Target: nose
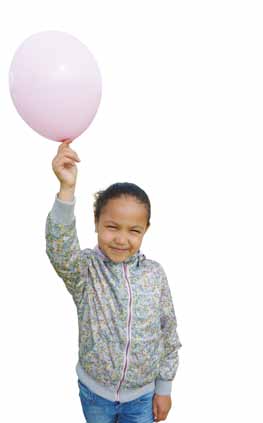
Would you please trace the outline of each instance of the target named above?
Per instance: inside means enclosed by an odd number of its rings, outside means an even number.
[[[116,244],[117,245],[121,245],[119,246],[127,245],[127,241],[125,235],[120,233],[117,236],[117,233],[114,240]]]

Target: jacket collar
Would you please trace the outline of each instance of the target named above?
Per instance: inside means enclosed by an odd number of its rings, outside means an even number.
[[[96,245],[93,250],[96,254],[97,254],[102,258],[104,262],[106,262],[114,264],[121,264],[125,263],[126,264],[130,264],[134,263],[138,266],[140,265],[140,261],[141,263],[146,258],[144,254],[140,252],[140,250],[136,252],[133,256],[128,257],[125,261],[117,263],[113,262],[109,257],[105,255],[99,247],[100,246]]]

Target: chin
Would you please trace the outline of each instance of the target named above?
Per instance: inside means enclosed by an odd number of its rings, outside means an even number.
[[[126,254],[120,255],[110,254],[111,261],[112,260],[118,262],[120,262],[125,260],[130,256]]]
[[[113,254],[111,250],[108,255],[111,260],[117,263],[119,262],[123,262],[124,261],[131,256],[129,255],[131,254],[118,254],[120,253]]]

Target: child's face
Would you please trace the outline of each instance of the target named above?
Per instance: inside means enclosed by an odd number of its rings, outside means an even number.
[[[131,196],[123,196],[122,197],[110,199],[102,210],[99,219],[95,224],[98,235],[98,244],[101,250],[114,262],[121,262],[133,255],[139,250],[145,233],[147,229],[148,216],[146,207],[135,198]]]

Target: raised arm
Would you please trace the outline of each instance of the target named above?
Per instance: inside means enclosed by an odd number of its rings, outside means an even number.
[[[76,222],[74,214],[74,209],[76,200],[74,195],[77,175],[77,169],[75,161],[79,161],[77,154],[69,148],[69,140],[59,146],[57,154],[52,163],[53,170],[60,182],[60,190],[56,197],[52,208],[47,217],[45,234],[46,236],[46,252],[58,276],[62,278],[68,290],[72,296],[77,306],[80,302],[82,295],[84,281],[87,276],[87,261],[85,255],[80,248],[76,230]]]

